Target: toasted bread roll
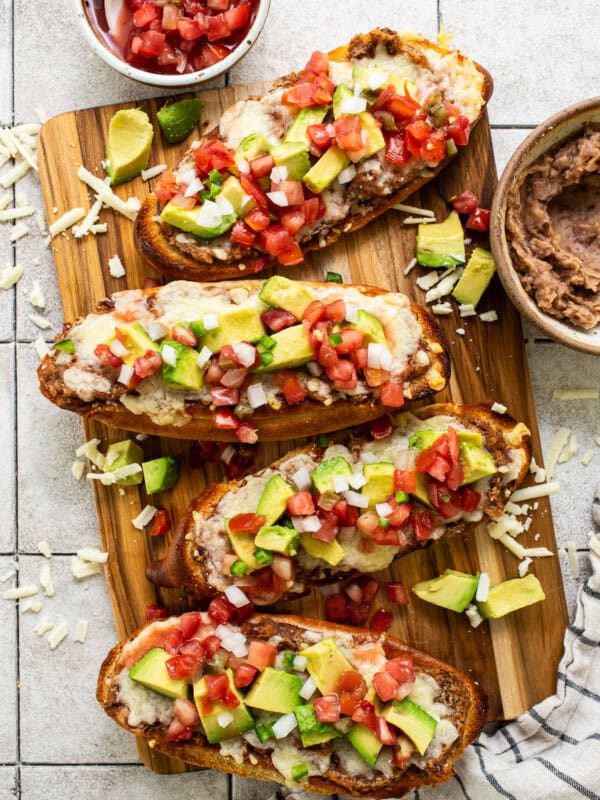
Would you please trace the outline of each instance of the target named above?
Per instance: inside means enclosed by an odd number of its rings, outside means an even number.
[[[447,50],[414,34],[399,34],[386,29],[375,29],[328,54],[314,54],[305,70],[280,78],[266,94],[236,103],[225,111],[218,126],[179,159],[173,170],[164,174],[154,193],[145,200],[136,220],[135,233],[138,249],[153,268],[171,278],[197,280],[225,280],[256,272],[275,264],[300,264],[305,252],[327,246],[344,234],[361,228],[431,180],[445,166],[479,120],[493,89],[490,75],[460,52]],[[262,217],[252,218],[259,210],[271,214],[271,225],[263,232]],[[401,133],[412,121],[418,124],[417,139]],[[222,173],[218,183],[210,178],[211,167]],[[317,84],[321,95],[312,98]]]
[[[95,312],[66,325],[38,370],[41,392],[57,405],[117,428],[179,438],[248,442],[289,439],[333,430],[371,420],[408,399],[421,398],[444,388],[451,368],[445,342],[435,318],[402,295],[367,286],[295,282],[277,275],[268,280],[203,284],[180,281],[153,289],[119,292],[98,304]]]
[[[530,439],[527,427],[482,405],[439,404],[396,415],[394,433],[376,441],[363,431],[346,431],[325,449],[314,445],[291,452],[272,465],[239,481],[209,485],[192,503],[178,528],[167,557],[148,566],[147,577],[159,585],[184,588],[199,602],[233,585],[241,587],[259,606],[303,596],[317,583],[341,580],[357,572],[374,572],[388,566],[394,560],[445,535],[462,535],[485,517],[501,517],[506,500],[527,474],[530,461]],[[446,448],[450,437],[454,442],[454,459]],[[264,535],[275,524],[274,535]]]
[[[216,769],[246,777],[288,784],[322,794],[341,793],[359,798],[399,797],[417,786],[441,783],[454,775],[454,764],[469,743],[478,737],[486,718],[486,700],[479,686],[454,668],[387,635],[290,616],[255,615],[240,624],[217,624],[207,613],[197,614],[196,631],[190,615],[184,625],[177,616],[146,625],[112,650],[102,664],[96,694],[103,709],[125,729],[148,740],[159,751],[200,767]],[[187,682],[168,679],[164,646],[174,653],[173,642],[184,639],[183,651],[199,653]],[[342,697],[345,685],[364,698],[357,706],[346,698],[340,712],[336,699]],[[202,645],[214,633],[221,636],[221,648],[212,657],[212,642]],[[312,678],[318,688],[299,694],[300,687]],[[329,656],[327,670],[319,668],[322,652]],[[207,698],[207,671],[213,701]],[[320,722],[317,715],[326,717],[334,722]],[[244,664],[259,664],[260,672]],[[294,663],[299,652],[307,654]]]

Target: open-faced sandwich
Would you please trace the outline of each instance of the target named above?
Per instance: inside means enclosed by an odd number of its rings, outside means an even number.
[[[454,762],[481,731],[487,711],[482,689],[457,670],[386,635],[289,616],[252,615],[252,606],[240,590],[230,592],[231,601],[208,610],[151,622],[113,649],[105,660],[98,679],[97,697],[104,710],[126,729],[146,739],[155,749],[200,767],[213,768],[238,775],[297,786],[313,792],[375,798],[399,797],[413,787],[444,782],[454,775]]]
[[[185,587],[198,602],[234,586],[242,588],[258,606],[305,595],[316,583],[339,580],[359,571],[367,574],[385,568],[395,559],[444,535],[459,535],[484,517],[499,517],[510,494],[526,475],[530,460],[529,432],[524,424],[491,412],[487,406],[441,404],[399,414],[387,429],[377,426],[376,439],[368,434],[350,431],[339,437],[339,441],[325,448],[313,445],[290,453],[274,464],[238,482],[208,486],[192,504],[181,523],[166,558],[149,566],[147,576],[160,585]]]
[[[137,246],[153,268],[172,278],[220,280],[256,272],[274,264],[291,265],[302,262],[306,251],[332,244],[340,235],[360,228],[408,196],[436,175],[468,139],[492,91],[490,74],[457,51],[447,50],[414,34],[401,34],[378,28],[327,54],[315,52],[303,71],[281,78],[262,96],[237,102],[223,113],[219,126],[184,154],[172,170],[165,171],[150,197],[144,202],[135,225]]]
[[[280,440],[326,432],[371,420],[411,399],[423,397],[444,388],[449,374],[449,360],[441,331],[434,318],[403,295],[359,285],[300,283],[276,275],[266,281],[208,284],[179,281],[154,289],[117,292],[86,317],[68,324],[39,368],[41,390],[53,403],[114,427],[179,438],[243,441]]]

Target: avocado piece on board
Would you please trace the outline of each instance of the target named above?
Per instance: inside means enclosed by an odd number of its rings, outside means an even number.
[[[163,357],[162,374],[163,381],[172,388],[198,390],[203,386],[203,372],[197,363],[198,351],[174,340],[162,340],[160,347],[160,352]],[[165,348],[170,348],[167,352],[175,351],[175,364],[168,363],[165,357]]]
[[[291,673],[268,666],[257,678],[245,698],[246,705],[250,707],[282,714],[295,712],[298,706],[304,705],[299,693],[302,688],[302,680],[297,673]]]
[[[311,191],[317,194],[321,193],[332,183],[342,170],[349,165],[350,161],[348,155],[333,143],[304,176],[303,181]]]
[[[148,166],[154,131],[147,114],[141,108],[121,109],[113,115],[109,124],[108,139],[106,155],[108,164],[106,170],[113,186],[132,179],[137,176]]]
[[[298,654],[307,658],[307,669],[322,694],[326,694],[336,691],[341,674],[346,670],[355,670],[340,650],[331,636],[303,650]]]
[[[289,311],[301,322],[305,310],[316,297],[305,287],[299,283],[279,275],[274,275],[264,282],[259,293],[259,298],[265,303],[276,308],[280,308]]]
[[[310,532],[303,532],[300,536],[300,546],[311,556],[325,561],[330,565],[335,566],[341,562],[345,554],[344,550],[337,539],[330,543],[325,542],[315,539]]]
[[[129,366],[133,366],[135,360],[139,357],[144,355],[148,350],[155,351],[159,351],[159,345],[150,338],[142,325],[138,322],[134,322],[118,326],[120,336],[120,340],[129,352],[128,356],[123,357],[123,362]]]
[[[204,327],[202,320],[196,320],[189,323],[190,328],[199,340],[200,346],[206,346],[214,353],[218,353],[226,345],[244,341],[249,342],[256,342],[265,334],[266,330],[260,318],[260,311],[257,307],[232,305],[232,307],[218,314],[218,327],[207,331]]]
[[[197,710],[208,742],[212,744],[240,736],[249,730],[254,728],[254,719],[248,710],[241,694],[235,686],[232,669],[225,670],[229,680],[229,690],[239,699],[239,705],[233,707],[226,705],[219,701],[212,701],[207,699],[208,690],[204,676],[193,684],[193,695]],[[223,728],[219,723],[219,717],[223,714],[229,714],[233,719]]]
[[[256,511],[256,515],[264,515],[266,518],[266,525],[273,525],[286,511],[288,498],[292,497],[296,492],[294,488],[279,474],[275,474],[269,478],[260,497]]]
[[[301,109],[289,129],[284,139],[284,143],[293,142],[302,142],[307,146],[310,140],[307,133],[307,129],[310,125],[319,124],[324,120],[331,106],[326,106],[314,106]]]
[[[409,698],[405,698],[401,701],[392,701],[383,711],[381,715],[387,722],[399,728],[411,739],[419,753],[423,755],[433,738],[438,722],[422,708],[414,703]]]
[[[221,215],[220,222],[213,226],[209,226],[202,223],[202,205],[189,209],[184,209],[170,201],[161,212],[160,217],[162,221],[178,229],[203,239],[210,239],[218,237],[228,231],[237,219],[234,213]]]
[[[370,507],[383,502],[393,493],[394,475],[395,468],[393,463],[389,462],[379,462],[364,465],[363,474],[367,481],[362,488],[361,493],[368,497]]]
[[[294,556],[297,554],[299,542],[299,533],[293,528],[275,525],[261,527],[254,540],[255,548],[259,548],[287,555]]]
[[[183,699],[187,698],[188,683],[183,679],[174,680],[170,677],[166,667],[166,661],[172,657],[163,648],[153,648],[142,657],[129,671],[129,677],[134,681],[164,696],[174,699],[179,698]]]
[[[318,720],[313,706],[309,704],[298,706],[294,710],[303,747],[311,747],[331,740],[337,738],[341,735],[331,724],[326,723],[322,723]]]
[[[369,312],[362,309],[357,310],[357,321],[350,326],[355,328],[363,333],[363,346],[372,343],[386,344],[386,338],[383,325],[379,319]]]
[[[435,268],[453,266],[465,262],[464,232],[457,211],[452,211],[444,221],[440,223],[419,224],[416,242],[416,254],[417,262],[421,265]]]
[[[472,483],[480,479],[494,474],[498,471],[492,455],[488,453],[480,447],[468,442],[461,442],[459,450],[459,462],[464,472],[462,485]]]
[[[524,577],[508,580],[490,588],[487,600],[477,603],[481,616],[485,618],[497,619],[522,608],[544,600],[545,594],[537,577],[531,574]]]
[[[169,490],[175,486],[179,478],[179,462],[175,457],[169,456],[164,456],[148,461],[142,463],[142,467],[146,493],[153,494]]]
[[[491,252],[477,246],[473,251],[462,275],[451,294],[460,304],[477,306],[483,294],[489,285],[496,270],[495,263]]]
[[[157,113],[157,118],[163,134],[169,144],[176,144],[184,140],[193,130],[198,123],[203,105],[203,101],[199,98],[187,98],[168,105],[162,106]]]
[[[376,762],[383,745],[374,732],[364,724],[360,723],[351,728],[347,735],[349,741],[369,766],[373,767]]]
[[[123,467],[136,463],[141,465],[144,458],[144,454],[142,449],[139,444],[130,439],[110,444],[106,453],[104,472],[113,472]],[[139,472],[116,481],[117,485],[139,485],[142,481],[142,470]]]
[[[248,160],[250,160],[262,154],[270,153],[272,147],[268,140],[260,134],[252,133],[243,138],[236,150],[239,155]]]
[[[350,478],[353,473],[352,468],[346,459],[340,456],[335,457],[321,462],[311,473],[311,477],[313,484],[319,493],[323,494],[328,491],[334,491],[334,478],[339,477]]]
[[[236,176],[230,175],[224,182],[218,196],[227,200],[231,205],[237,217],[244,217],[250,210],[256,206],[256,201],[244,191],[239,180]]]
[[[303,142],[294,142],[290,141],[274,146],[271,151],[276,166],[285,166],[287,170],[289,180],[295,180],[300,181],[310,168],[310,162],[308,149],[308,145]]]
[[[276,342],[271,351],[273,359],[269,364],[260,366],[254,370],[257,372],[271,372],[286,368],[295,368],[303,365],[314,359],[314,352],[304,325],[300,324],[283,329],[276,333],[271,334],[271,338]]]
[[[361,132],[366,132],[366,140],[360,150],[355,151],[348,154],[352,162],[356,163],[373,155],[385,147],[385,140],[381,129],[374,116],[368,111],[358,113],[361,125]]]
[[[476,592],[479,576],[448,569],[443,574],[433,579],[417,583],[412,587],[412,591],[420,598],[432,604],[460,613],[464,611],[471,602]]]
[[[341,106],[344,99],[353,97],[353,92],[351,88],[342,83],[337,86],[334,92],[332,106],[334,119],[338,119],[342,114]]]

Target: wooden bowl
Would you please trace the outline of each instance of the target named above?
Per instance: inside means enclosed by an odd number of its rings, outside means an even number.
[[[524,317],[548,337],[561,344],[583,352],[600,355],[600,324],[591,330],[586,330],[551,316],[540,309],[535,301],[523,287],[518,273],[513,264],[505,226],[508,195],[523,171],[542,155],[577,133],[589,122],[600,123],[600,97],[595,97],[568,107],[549,118],[530,133],[513,154],[506,166],[499,182],[492,206],[490,232],[491,246],[500,279],[510,299]]]

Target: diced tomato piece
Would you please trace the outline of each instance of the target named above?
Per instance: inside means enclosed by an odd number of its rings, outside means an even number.
[[[461,509],[460,499],[458,495],[447,487],[438,483],[429,482],[427,487],[428,497],[431,503],[444,519],[450,519],[455,517],[460,513]]]
[[[207,17],[208,29],[206,35],[209,42],[214,42],[230,36],[231,32],[227,24],[224,14],[218,14]]]
[[[362,576],[358,581],[363,593],[363,600],[370,603],[378,592],[380,583],[376,579],[365,576]]]
[[[432,130],[430,126],[423,120],[417,120],[407,125],[406,132],[415,140],[421,142],[425,141],[429,136]]]
[[[218,171],[227,169],[234,166],[233,151],[229,150],[220,140],[206,140],[194,152],[194,160],[198,170],[201,175],[207,175],[211,170],[215,169]]]
[[[386,662],[384,670],[392,675],[399,684],[414,683],[415,678],[412,658],[407,657],[397,657]]]
[[[453,463],[446,477],[446,484],[451,491],[456,491],[461,485],[464,479],[464,471],[462,467],[459,463]]]
[[[238,688],[246,688],[253,682],[258,672],[257,668],[247,663],[242,663],[236,668],[234,679],[234,685]]]
[[[302,108],[318,105],[326,105],[331,103],[333,93],[331,88],[328,89],[321,86],[316,82],[301,82],[285,91],[282,98],[284,103],[295,105]]]
[[[314,300],[305,308],[303,315],[303,319],[311,328],[325,316],[325,305],[319,300]]]
[[[173,709],[174,716],[183,726],[193,726],[198,725],[200,721],[198,713],[194,704],[189,699],[177,698],[175,701]]]
[[[305,223],[305,219],[303,211],[297,208],[293,208],[291,209],[287,209],[282,212],[279,217],[280,222],[286,230],[288,230],[293,237]]]
[[[295,240],[283,226],[279,225],[272,225],[260,233],[259,240],[260,245],[269,255],[276,256],[288,250],[295,244]]]
[[[392,615],[390,611],[384,608],[380,608],[375,612],[370,621],[369,627],[376,632],[384,632],[388,630],[392,621]]]
[[[177,21],[177,29],[180,36],[187,41],[194,41],[204,35],[208,29],[208,24],[205,24],[203,20],[184,18],[182,18]]]
[[[332,142],[332,138],[328,130],[329,125],[323,124],[315,124],[307,126],[307,133],[312,142],[318,147],[324,149],[329,147]]]
[[[152,58],[158,56],[161,52],[165,43],[166,35],[158,31],[152,30],[142,31],[139,37],[141,41],[139,47],[138,54],[145,58]]]
[[[192,656],[186,655],[175,655],[166,661],[165,665],[170,678],[174,680],[178,680],[184,678],[189,677],[195,674],[198,668],[198,662]]]
[[[123,363],[122,359],[114,355],[107,344],[100,344],[95,347],[94,352],[95,357],[99,360],[102,366],[116,368],[120,368]]]
[[[433,456],[429,455],[427,457],[428,469],[422,469],[421,465],[426,462],[424,457],[420,462],[420,457],[417,457],[416,465],[419,471],[426,472],[438,481],[443,482],[445,479],[451,467],[450,461],[438,455],[434,451]],[[423,451],[422,456],[427,452]]]
[[[257,232],[264,231],[270,225],[270,217],[259,208],[254,208],[248,213],[244,219],[244,223],[253,231]]]
[[[344,692],[349,693],[359,700],[365,696],[367,689],[366,683],[360,673],[355,670],[347,669],[342,672],[338,680],[337,689],[338,693]]]
[[[335,723],[339,721],[340,717],[340,702],[338,693],[329,693],[316,699],[313,704],[316,716],[319,722],[324,723]]]
[[[398,504],[393,497],[388,500],[388,502],[392,507],[392,512],[386,516],[391,526],[402,527],[409,518],[411,511],[411,506],[410,502]]]
[[[201,614],[198,612],[186,612],[180,618],[180,622],[183,638],[185,640],[190,639],[196,632],[201,622]]]
[[[238,244],[244,247],[252,247],[256,238],[256,233],[244,222],[238,219],[235,223],[230,233],[230,238],[233,243]]]
[[[217,596],[210,602],[208,609],[208,613],[212,620],[218,624],[223,624],[228,622],[231,618],[233,614],[234,608],[224,596]]]
[[[397,742],[392,755],[393,764],[401,769],[405,768],[415,749],[412,741],[402,734],[397,735]]]
[[[207,8],[218,11],[224,11],[228,8],[230,0],[206,0],[206,4]]]
[[[355,526],[358,519],[359,512],[357,508],[348,504],[346,500],[340,499],[335,504],[332,509],[333,513],[337,516],[343,526]]]
[[[393,379],[392,379],[382,385],[380,397],[382,404],[388,407],[395,408],[401,408],[404,404],[403,382]]]
[[[271,187],[271,191],[280,191],[284,193],[288,201],[289,206],[299,206],[303,204],[304,200],[304,193],[302,181],[289,180],[285,180],[278,183],[273,183]]]
[[[226,47],[217,43],[207,43],[201,46],[200,51],[192,55],[191,62],[195,70],[200,70],[212,66],[225,58],[230,52]]]
[[[370,702],[366,700],[361,700],[352,715],[352,719],[354,722],[363,724],[373,730],[376,728],[376,718],[374,705]]]
[[[239,388],[224,386],[217,386],[211,389],[211,401],[216,407],[235,405],[239,402]]]
[[[208,659],[212,658],[216,652],[220,649],[221,645],[221,639],[215,635],[210,635],[203,639],[201,643],[205,656]],[[217,622],[219,621],[213,616],[214,621]],[[209,606],[209,614],[211,613]]]
[[[386,415],[375,420],[369,423],[369,429],[371,437],[376,440],[386,438],[392,434],[394,429],[393,424],[389,416]]]
[[[250,642],[248,655],[246,659],[249,664],[255,667],[261,672],[275,664],[277,653],[277,649],[274,645],[258,640],[254,640]]]
[[[326,318],[334,322],[341,322],[345,319],[346,309],[346,305],[344,300],[337,300],[331,303],[330,303],[325,306],[325,314]]]
[[[391,746],[395,744],[397,740],[397,735],[393,729],[382,717],[377,717],[376,724],[376,735],[383,745]]]
[[[335,347],[337,353],[341,355],[349,354],[357,350],[361,347],[363,339],[363,333],[357,329],[349,328],[339,330],[339,335],[342,339],[341,343]]]
[[[329,69],[329,57],[326,53],[319,51],[314,51],[311,56],[305,68],[305,72],[310,73],[328,73]]]
[[[180,628],[172,628],[165,637],[164,648],[170,655],[176,654],[180,645],[183,643],[183,635]]]
[[[361,125],[360,118],[355,114],[350,116],[342,116],[333,122],[335,133],[336,142],[339,148],[348,152],[355,152],[363,149],[363,143],[361,135]]]
[[[419,153],[422,160],[434,164],[439,164],[446,156],[446,140],[447,136],[443,130],[433,130],[427,139],[421,145]]]
[[[395,698],[399,687],[399,683],[389,671],[382,671],[375,674],[373,678],[373,685],[379,697],[383,702],[387,702]]]
[[[258,180],[269,175],[275,164],[272,154],[265,154],[252,159],[249,164],[252,174],[255,179]]]
[[[240,532],[257,533],[260,527],[266,524],[266,517],[263,515],[257,515],[253,513],[243,513],[232,516],[228,523],[230,531],[235,533]]]
[[[179,647],[178,654],[192,656],[197,660],[199,666],[201,666],[204,661],[205,656],[204,649],[201,642],[197,639],[190,639],[185,642]]]
[[[348,619],[349,609],[349,602],[347,597],[342,593],[336,593],[338,594],[328,595],[325,599],[325,615],[328,620],[334,622],[341,622]]]
[[[157,510],[153,519],[149,534],[153,537],[166,534],[171,529],[171,522],[168,510],[163,508],[157,509]]]
[[[415,511],[412,517],[412,522],[417,539],[421,541],[428,540],[431,533],[437,526],[436,520],[434,516],[430,511],[425,510]]]
[[[325,205],[320,196],[316,196],[304,201],[303,208],[303,212],[305,216],[306,224],[311,224],[324,216],[326,209]]]
[[[311,534],[317,540],[330,544],[335,540],[339,531],[339,526],[335,520],[328,519],[324,519],[319,529]],[[318,516],[323,517],[322,512]]]
[[[328,369],[335,367],[339,362],[340,360],[334,348],[326,342],[319,347],[317,355],[317,359],[320,365]]]
[[[460,497],[461,507],[464,511],[469,512],[475,511],[478,507],[481,499],[481,494],[468,486],[465,486],[460,492]]]
[[[341,715],[352,716],[356,710],[360,702],[360,700],[355,697],[351,694],[346,692],[340,692],[340,711]]]
[[[396,582],[387,582],[386,589],[387,598],[390,603],[401,605],[408,605],[408,594],[406,588],[402,583]]]
[[[147,3],[136,10],[133,14],[133,22],[136,28],[143,28],[147,25],[154,19],[158,17],[158,10],[156,6],[151,3]]]
[[[304,262],[304,254],[298,242],[294,241],[289,248],[278,254],[277,259],[280,264],[284,266],[292,266]]]
[[[230,409],[222,408],[213,415],[213,420],[216,427],[223,430],[236,430],[241,425],[240,421]]]
[[[353,362],[357,369],[363,370],[367,367],[368,357],[368,349],[364,347],[361,347],[354,351],[350,354]]]
[[[168,614],[167,609],[163,606],[155,604],[151,604],[146,607],[145,614],[145,621],[148,622],[159,619],[167,618]]]
[[[301,491],[287,499],[287,511],[292,516],[299,516],[310,515],[314,513],[315,508],[311,494],[307,491]]]
[[[160,182],[153,189],[154,193],[162,206],[166,204],[178,191],[174,174],[170,171],[166,170],[162,173]]]
[[[408,470],[394,470],[393,485],[395,491],[402,491],[413,495],[416,490],[416,471]]]
[[[390,373],[384,370],[366,367],[364,369],[364,376],[368,386],[375,387],[381,386],[390,379]]]
[[[400,546],[400,534],[399,530],[391,525],[385,529],[378,525],[374,530],[372,534],[373,540],[379,545]]]
[[[239,426],[236,429],[234,435],[239,442],[250,445],[255,444],[258,440],[258,432],[255,426],[251,423],[245,420],[240,422]]]
[[[491,212],[489,210],[478,207],[468,217],[466,224],[466,228],[482,232],[487,232],[490,226]]]
[[[352,624],[359,625],[366,621],[369,615],[371,607],[371,603],[363,602],[361,603],[351,603],[348,616],[349,620]]]
[[[270,309],[264,312],[260,315],[262,323],[272,332],[278,332],[284,329],[298,324],[297,318],[290,312],[283,309]]]
[[[471,190],[467,189],[459,195],[452,197],[450,201],[454,209],[460,214],[470,214],[478,208],[480,204],[480,200]]]
[[[194,734],[194,730],[193,726],[183,726],[176,717],[174,717],[167,732],[167,740],[171,742],[185,741],[191,739]]]
[[[232,32],[238,30],[245,28],[249,23],[251,12],[251,8],[249,4],[241,4],[230,9],[226,10],[224,14],[227,25]]]
[[[385,160],[392,164],[399,166],[403,166],[411,160],[412,156],[405,144],[404,135],[402,132],[392,132],[386,139]]]
[[[351,361],[344,359],[339,359],[331,366],[326,369],[327,375],[329,379],[335,382],[343,382],[352,381],[352,379],[356,377],[356,371],[354,366]]]
[[[210,700],[219,700],[223,698],[229,686],[229,679],[227,673],[220,673],[218,674],[205,674],[204,679],[207,691],[207,695]]]
[[[471,127],[468,118],[461,114],[456,121],[450,122],[446,129],[449,138],[453,139],[453,140],[457,146],[466,146],[469,140]]]

